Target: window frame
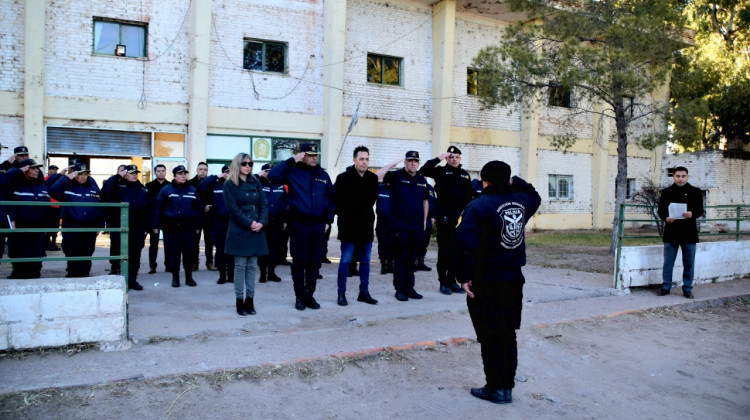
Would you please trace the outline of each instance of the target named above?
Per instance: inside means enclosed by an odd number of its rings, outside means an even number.
[[[369,84],[385,86],[394,86],[403,87],[403,58],[394,56],[372,53],[367,53],[367,69],[366,73],[367,83]],[[398,63],[398,83],[394,84],[385,82],[385,74],[386,70],[384,60],[389,59],[396,60]],[[370,80],[370,59],[375,57],[378,59],[380,66],[380,82],[375,82]]]
[[[108,18],[96,16],[92,18],[92,54],[99,56],[108,56],[122,58],[143,58],[148,57],[148,22],[141,22]],[[126,45],[126,56],[117,56],[114,49],[111,53],[99,52],[96,49],[96,29],[97,23],[118,24],[118,40],[116,45]],[[131,55],[128,55],[127,45],[123,43],[122,34],[122,30],[123,26],[138,28],[143,31],[143,48],[140,55],[135,56]]]
[[[265,73],[288,74],[288,43],[279,41],[265,40],[253,38],[243,38],[243,70],[256,71]],[[283,71],[269,70],[267,66],[267,47],[270,45],[277,45],[283,47]],[[248,43],[260,43],[262,46],[261,69],[253,68],[248,68],[246,55]]]
[[[492,86],[488,82],[488,81],[482,78],[482,73],[478,70],[474,68],[469,67],[467,70],[467,95],[472,96],[487,96],[491,94]],[[473,74],[476,80],[472,81],[472,76]],[[472,92],[472,84],[474,88]]]
[[[632,200],[634,195],[637,191],[637,182],[636,178],[627,178],[626,181],[626,200]]]
[[[553,82],[550,82],[548,89],[548,106],[553,107],[572,108],[573,103],[571,89],[564,86]]]
[[[564,201],[572,201],[574,198],[574,175],[554,174],[548,174],[548,196],[549,200]],[[561,186],[561,181],[567,181],[567,192],[566,196],[560,196]],[[554,184],[555,186],[553,191],[549,188]]]

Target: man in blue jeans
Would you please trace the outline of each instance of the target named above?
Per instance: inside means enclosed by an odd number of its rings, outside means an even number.
[[[695,254],[698,238],[697,219],[704,214],[702,191],[688,183],[688,169],[682,166],[675,168],[673,176],[674,183],[662,191],[658,208],[659,217],[666,222],[663,235],[664,249],[663,284],[661,288],[657,293],[658,297],[670,294],[672,283],[673,266],[677,255],[678,249],[682,248],[683,274],[683,282],[682,289],[684,297],[691,299],[695,298],[692,292]],[[674,209],[670,211],[670,204],[675,204]]]
[[[369,293],[369,280],[371,249],[374,236],[373,229],[375,218],[373,207],[378,196],[378,176],[368,170],[369,164],[369,150],[364,146],[359,146],[354,149],[353,156],[353,165],[346,168],[345,172],[338,175],[334,184],[336,200],[338,231],[338,237],[341,242],[341,257],[338,273],[338,305],[343,306],[348,305],[345,294],[348,275],[353,256],[357,256],[360,264],[359,272],[360,282],[358,301],[376,305],[378,301],[372,298]]]

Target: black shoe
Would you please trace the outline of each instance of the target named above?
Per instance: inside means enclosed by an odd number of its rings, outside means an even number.
[[[148,270],[148,274],[155,274],[157,270],[157,268],[155,267],[150,267],[149,272]]]
[[[188,286],[193,287],[197,286],[197,284],[193,279],[191,275],[191,274],[186,273],[186,279],[185,284]]]
[[[320,306],[312,296],[310,296],[304,300],[304,304],[307,308],[314,309],[318,309],[321,307]]]
[[[395,294],[395,298],[400,301],[408,301],[408,296],[402,291],[396,291]]]
[[[143,286],[141,285],[136,281],[129,284],[129,289],[134,290],[139,290],[137,291],[143,290]]]
[[[387,264],[386,260],[381,260],[381,267],[380,274],[383,275],[387,274],[388,272],[387,268]]]
[[[442,284],[441,284],[439,288],[440,293],[444,294],[445,295],[451,295],[452,293],[451,288],[446,285]]]
[[[367,303],[373,305],[377,304],[378,300],[373,299],[370,295],[368,291],[360,291],[358,296],[357,301]]]
[[[251,315],[255,315],[256,313],[254,306],[253,298],[245,298],[244,303],[244,309],[247,314]]]
[[[359,270],[353,264],[351,265],[350,266],[348,272],[348,277],[352,277],[359,276]]]
[[[322,274],[318,274],[317,277],[318,280],[323,279],[323,275]]]
[[[452,293],[461,294],[465,293],[461,287],[461,286],[454,282],[454,283],[448,285]]]
[[[172,287],[180,287],[179,272],[172,271],[174,272],[170,273],[172,274]]]
[[[481,399],[497,404],[504,404],[508,402],[505,396],[505,390],[494,390],[485,386],[481,388],[472,388],[470,392],[474,396]]]
[[[411,298],[412,299],[422,299],[423,297],[422,295],[418,293],[415,289],[412,288],[406,292],[407,297]]]
[[[281,280],[281,279],[274,271],[270,271],[268,274],[267,280],[269,281],[276,282],[280,282]]]
[[[338,297],[337,302],[339,306],[347,306],[348,304],[347,300],[345,296],[345,293],[338,293]]]
[[[694,296],[692,292],[690,291],[686,291],[688,292],[683,292],[683,296],[686,298],[690,299],[694,299]]]
[[[112,267],[110,270],[109,274],[112,275],[120,275],[121,273],[120,269]]]
[[[236,299],[236,308],[237,314],[241,316],[245,316],[246,314],[244,310],[244,303],[242,299]]]
[[[265,276],[261,276],[259,279],[259,283],[266,283],[267,281],[266,277]]]
[[[322,263],[329,264],[331,264],[332,263],[330,259],[328,257],[324,257],[322,261]]]
[[[297,298],[295,304],[295,309],[300,310],[300,311],[305,309],[305,305],[301,299],[299,298]]]
[[[417,261],[416,270],[419,271],[428,271],[426,272],[432,271],[432,268],[425,265],[424,260],[424,258],[418,258]]]
[[[671,290],[661,289],[655,294],[658,296],[662,296],[669,295]]]

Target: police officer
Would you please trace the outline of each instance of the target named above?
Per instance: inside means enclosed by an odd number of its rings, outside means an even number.
[[[61,207],[54,205],[50,207],[49,216],[49,222],[47,226],[56,229],[60,227]],[[50,192],[53,184],[61,178],[58,175],[59,166],[55,165],[50,165],[48,168],[48,172],[45,178],[45,184]],[[46,250],[51,251],[58,251],[61,249],[56,245],[57,231],[56,231],[46,233]],[[49,201],[60,201],[53,198]]]
[[[399,159],[380,169],[377,173],[379,180],[383,180],[390,187],[390,218],[393,235],[393,241],[395,262],[394,267],[394,278],[395,298],[400,301],[406,301],[410,298],[415,299],[421,299],[422,295],[417,292],[414,287],[415,280],[414,275],[416,254],[426,229],[429,201],[429,196],[426,179],[418,173],[419,163],[419,154],[415,151],[408,151],[403,159]],[[404,168],[393,172],[389,172],[392,167],[404,160]]]
[[[381,269],[380,274],[384,274],[393,273],[393,250],[390,223],[390,191],[386,184],[382,181],[378,183],[378,197],[376,203],[376,235],[378,242],[378,255],[381,265]]]
[[[141,252],[145,244],[145,237],[151,221],[151,207],[148,200],[148,191],[139,179],[139,171],[137,165],[126,165],[115,175],[106,180],[102,187],[102,191],[105,201],[114,202],[129,202],[128,211],[129,230],[128,235],[128,274],[129,288],[135,290],[142,290],[143,288],[137,281],[138,274],[140,266]],[[119,255],[119,248],[115,250]]]
[[[198,199],[196,189],[186,181],[188,172],[183,165],[177,165],[173,170],[174,177],[173,181],[159,192],[155,203],[153,229],[154,234],[158,234],[160,228],[164,233],[164,243],[167,268],[172,274],[172,287],[180,287],[179,268],[181,256],[185,274],[185,284],[189,286],[196,286],[197,284],[192,277],[195,240],[200,231],[202,218],[202,206]]]
[[[204,243],[204,250],[206,258],[206,268],[211,271],[215,271],[217,270],[213,263],[213,252],[214,244],[210,233],[211,231],[211,212],[205,212],[202,217],[202,228]],[[206,162],[199,162],[196,171],[196,176],[189,180],[188,183],[197,189],[199,184],[208,177],[208,166]],[[194,255],[193,260],[193,271],[197,271],[199,267],[200,233],[199,233],[195,241]],[[201,201],[203,197],[198,196]]]
[[[0,163],[0,170],[8,171],[12,168],[19,168],[21,167],[20,163],[25,160],[29,159],[29,152],[27,146],[18,146],[14,148],[14,154],[10,156],[7,160]]]
[[[120,228],[120,209],[116,208],[105,209],[106,219],[105,223],[107,228]],[[110,242],[110,256],[116,256],[120,254],[120,233],[116,232],[109,232]],[[110,261],[110,274],[115,275],[120,275],[120,260],[114,259]],[[123,171],[126,165],[120,164],[117,169],[114,176],[118,176],[122,177]],[[71,165],[71,169],[79,160],[74,158],[70,159]],[[106,193],[102,191],[105,201],[109,201],[106,197]]]
[[[455,259],[454,248],[456,225],[462,210],[473,198],[473,193],[470,174],[461,168],[461,151],[455,146],[450,146],[445,153],[436,158],[426,161],[419,174],[435,179],[435,189],[437,196],[436,222],[437,230],[438,256],[437,268],[440,285],[439,289],[441,293],[448,295],[455,293],[463,293],[462,289],[456,282],[454,270]],[[446,166],[437,166],[441,160],[446,160]]]
[[[285,161],[276,165],[268,174],[268,178],[271,182],[288,184],[289,203],[288,226],[290,237],[290,250],[292,258],[292,274],[296,299],[295,308],[302,311],[306,308],[317,309],[321,306],[313,298],[326,244],[325,238],[335,216],[335,194],[333,185],[327,172],[318,165],[318,145],[314,143],[301,144],[301,151]]]
[[[432,230],[435,222],[436,195],[433,187],[428,182],[429,200],[428,198],[429,208],[427,220],[427,225],[424,233],[417,254],[416,271],[432,271],[432,268],[425,264],[425,258],[432,234]]]
[[[471,388],[471,394],[478,398],[500,404],[512,402],[512,391],[517,363],[516,329],[520,329],[524,278],[521,269],[526,263],[524,235],[524,227],[540,205],[541,198],[532,185],[517,177],[510,178],[511,169],[505,162],[491,161],[482,168],[481,172],[484,188],[482,195],[467,206],[460,219],[456,239],[456,271],[458,279],[468,296],[467,301],[470,316],[480,344],[486,379],[486,385],[481,388]]]
[[[57,177],[57,181],[49,189],[50,196],[61,202],[90,203],[97,203],[101,202],[99,186],[91,182],[89,167],[82,163],[77,163],[71,172],[63,176]],[[61,211],[63,228],[103,228],[105,215],[101,207],[66,206]],[[92,256],[95,250],[95,244],[98,232],[64,232],[62,236],[62,248],[66,257]],[[67,261],[67,277],[89,277],[92,263],[89,259],[89,261]]]
[[[267,245],[269,250],[269,254],[258,258],[258,263],[260,270],[260,277],[259,282],[263,283],[267,281],[279,282],[281,279],[275,272],[276,267],[286,258],[285,242],[287,237],[286,233],[287,195],[284,185],[276,184],[268,180],[268,173],[271,168],[271,164],[264,164],[260,173],[256,175],[260,182],[269,207],[269,223],[265,226]]]
[[[17,166],[8,170],[7,175],[10,196],[13,201],[40,202],[49,202],[49,195],[39,168],[43,166],[32,159],[25,159],[17,162]],[[45,256],[45,232],[40,232],[36,233],[13,233],[8,236],[8,253],[10,258],[29,258],[36,257],[40,258]],[[12,228],[37,228],[44,225],[48,218],[49,206],[10,206],[9,214]],[[42,261],[36,262],[20,262],[12,263],[13,269],[11,275],[7,278],[18,279],[39,278],[42,266]]]
[[[148,192],[149,203],[153,210],[156,198],[160,190],[170,184],[166,179],[166,166],[162,164],[157,164],[153,170],[155,177],[155,179],[145,184],[145,186]],[[149,241],[149,274],[154,274],[157,270],[157,261],[159,245],[159,235],[154,235],[152,229],[148,229]]]
[[[198,194],[202,197],[204,205],[204,217],[209,214],[212,220],[210,228],[210,235],[212,242],[216,247],[215,262],[215,266],[219,273],[219,278],[216,284],[223,284],[227,282],[234,283],[234,256],[225,254],[226,239],[229,222],[229,212],[224,197],[224,183],[229,178],[230,169],[228,165],[224,165],[221,169],[221,175],[211,175],[206,177],[198,186]]]

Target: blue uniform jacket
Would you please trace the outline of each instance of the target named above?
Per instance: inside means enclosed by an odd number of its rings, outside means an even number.
[[[514,280],[519,278],[521,269],[526,263],[524,228],[526,224],[540,206],[541,198],[532,185],[517,177],[513,177],[513,186],[504,188],[495,186],[487,187],[481,196],[467,205],[459,221],[455,245],[458,282],[465,283],[474,280],[491,282],[495,281]]]
[[[261,183],[262,189],[268,203],[269,209],[269,223],[285,223],[288,209],[288,195],[284,186],[284,185],[272,183],[267,178],[261,177],[257,177]]]
[[[202,228],[202,204],[196,194],[196,188],[187,183],[177,184],[174,180],[170,184],[162,189],[157,196],[154,211],[153,225],[157,228],[161,229],[168,230],[178,227],[191,227],[197,229]]]
[[[332,224],[336,212],[335,203],[335,191],[329,176],[319,165],[311,168],[301,162],[295,162],[294,158],[290,158],[284,162],[274,166],[268,174],[268,178],[272,183],[285,184],[289,186],[288,197],[289,210],[288,217],[289,221],[314,222],[320,222]]]
[[[40,173],[39,178],[32,180],[27,180],[19,169],[14,167],[7,171],[7,176],[9,183],[9,195],[11,200],[16,201],[26,201],[49,202],[49,195]],[[48,206],[11,206],[8,212],[11,220],[16,222],[16,227],[40,227],[40,223],[47,217],[50,207]]]
[[[474,191],[471,185],[471,178],[467,172],[459,166],[458,168],[454,168],[446,164],[445,166],[437,166],[440,161],[438,157],[427,161],[419,171],[420,176],[421,175],[435,179],[435,190],[437,194],[437,203],[436,214],[437,218],[444,218],[446,217],[454,219],[459,216],[464,208],[473,198]]]
[[[70,179],[66,176],[57,177],[57,181],[49,188],[49,195],[53,198],[61,202],[76,202],[99,203],[101,200],[99,187],[88,178],[84,184],[80,184]],[[103,207],[63,206],[61,213],[64,227],[82,226],[93,227],[104,227],[105,213]]]
[[[216,175],[210,175],[198,184],[198,188],[197,188],[199,196],[203,198],[203,206],[207,205],[211,205],[210,215],[221,217],[227,219],[229,216],[229,212],[224,197],[223,185],[226,180]]]
[[[148,191],[140,181],[129,182],[119,175],[114,175],[106,180],[103,185],[101,193],[104,201],[117,203],[121,202],[125,202],[129,203],[128,214],[130,227],[139,226],[145,228],[151,227],[150,218],[150,207],[148,197]],[[115,215],[119,224],[119,209],[114,209],[117,211],[111,213],[115,218]]]
[[[421,175],[417,174],[410,176],[404,168],[400,170],[388,172],[384,178],[385,183],[388,184],[390,191],[390,220],[391,226],[395,229],[414,231],[423,231],[425,219],[423,201],[429,199],[429,193],[426,179]]]

